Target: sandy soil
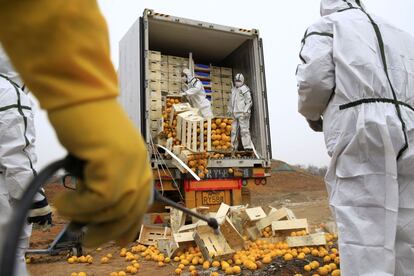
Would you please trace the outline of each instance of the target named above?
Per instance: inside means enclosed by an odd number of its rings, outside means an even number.
[[[283,206],[285,206],[293,210],[298,218],[307,218],[311,227],[316,227],[320,224],[331,220],[330,212],[328,206],[325,185],[321,177],[313,176],[301,171],[294,172],[281,172],[273,173],[272,177],[268,179],[267,184],[250,187],[251,193],[251,204],[257,206],[266,206],[271,205],[277,208]],[[73,272],[78,272],[83,271],[91,275],[109,275],[109,272],[125,270],[127,264],[123,258],[119,257],[119,248],[112,244],[108,244],[103,246],[101,251],[91,250],[85,250],[84,254],[89,254],[93,256],[94,260],[93,264],[68,264],[66,260],[69,254],[65,253],[57,256],[31,255],[31,264],[28,265],[31,275],[54,276],[64,275],[69,276]],[[65,220],[55,216],[55,226],[48,232],[43,232],[38,230],[34,231],[31,242],[31,248],[46,248],[65,224]],[[141,265],[141,269],[137,275],[153,275],[162,276],[173,275],[175,265],[170,265],[160,268],[153,262],[139,261]],[[287,269],[284,265],[273,263],[274,266],[280,267],[277,272],[266,273],[265,271],[253,273],[245,271],[243,275],[293,275],[292,269]],[[50,199],[63,189],[57,185],[49,185],[47,192]],[[110,252],[114,257],[109,264],[104,265],[100,264],[100,258]],[[302,267],[301,263],[298,267]]]

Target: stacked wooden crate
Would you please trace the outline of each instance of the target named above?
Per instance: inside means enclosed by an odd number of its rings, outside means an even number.
[[[177,117],[177,123],[176,130],[177,136],[181,143],[185,147],[193,152],[203,152],[211,150],[211,119],[206,120],[202,117],[198,115],[196,111],[192,110],[180,113]]]
[[[181,74],[184,68],[188,68],[189,63],[188,58],[173,56],[161,55],[161,89],[165,94],[173,96],[179,96],[181,92],[182,88]]]
[[[221,75],[222,93],[225,110],[226,113],[227,111],[227,106],[229,101],[231,97],[232,89],[232,80],[233,82],[232,68],[221,67]]]
[[[226,116],[228,103],[231,97],[232,81],[232,68],[220,67],[212,66],[211,70],[212,90],[212,102],[213,112],[215,116]]]
[[[156,136],[160,130],[161,119],[162,115],[162,105],[161,82],[161,53],[156,51],[149,51],[149,72],[148,85],[150,96],[150,129],[152,136]]]
[[[216,116],[224,116],[224,104],[222,94],[221,73],[220,67],[213,66],[211,71],[212,85],[212,102],[213,114]]]

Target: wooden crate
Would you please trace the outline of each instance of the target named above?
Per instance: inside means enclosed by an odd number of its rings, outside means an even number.
[[[181,65],[169,64],[168,67],[169,74],[175,74],[181,76],[182,68],[182,66]]]
[[[168,91],[168,81],[162,80],[164,81],[160,81],[161,89],[161,91]]]
[[[161,71],[161,62],[159,61],[150,61],[149,64],[149,69],[152,71]]]
[[[235,251],[230,247],[225,238],[221,233],[216,233],[208,226],[200,226],[194,233],[194,239],[202,254],[204,259],[212,262],[213,258],[218,259],[227,259],[231,258]]]
[[[266,217],[258,221],[256,224],[257,227],[260,231],[267,227],[272,225],[272,222],[282,220],[291,220],[295,219],[295,216],[291,210],[284,207],[281,208],[271,213]]]
[[[173,104],[172,108],[172,112],[170,114],[170,119],[169,117],[170,123],[171,125],[174,119],[177,115],[182,113],[185,112],[190,111],[192,108],[190,104],[188,103],[180,103],[178,104]],[[177,132],[178,134],[178,131]]]
[[[190,150],[194,152],[202,152],[211,150],[211,119],[205,120],[194,111],[188,111],[177,115],[177,134],[178,138],[185,147]],[[207,122],[207,149],[204,148],[204,123]],[[199,128],[201,132],[197,133],[197,128]],[[196,143],[199,142],[199,145]]]
[[[232,249],[236,251],[243,250],[247,249],[246,248],[245,242],[243,238],[239,232],[237,230],[228,217],[227,216],[222,224],[221,223],[220,230],[221,232]]]
[[[246,232],[248,237],[249,237],[250,240],[255,241],[259,238],[261,237],[261,233],[260,232],[257,228],[253,226],[254,227],[250,227],[246,228]]]
[[[162,94],[161,90],[150,90],[150,99],[153,100],[157,100],[162,101]],[[161,105],[162,107],[162,104]]]
[[[224,222],[226,218],[228,213],[229,213],[231,203],[226,204],[223,200],[223,203],[221,203],[219,208],[215,216],[216,219],[220,225]]]
[[[161,72],[165,73],[169,73],[169,67],[167,62],[161,62]]]
[[[221,68],[216,66],[211,66],[211,73],[215,75],[221,75]]]
[[[167,227],[163,227],[153,226],[142,225],[141,228],[138,240],[139,243],[145,245],[155,245],[157,244],[157,240],[163,238],[171,238],[171,229]]]
[[[169,73],[165,72],[161,72],[160,70],[160,80],[163,81],[168,81],[168,79]]]
[[[167,206],[166,208],[170,210],[170,224],[171,228],[174,233],[178,232],[178,229],[183,225],[184,225],[186,217],[185,213],[184,213],[181,211],[171,207]]]
[[[149,73],[148,79],[151,80],[161,80],[161,71],[154,70],[150,70]]]
[[[221,80],[222,85],[228,85],[232,86],[233,81],[231,77],[222,77]]]
[[[223,107],[223,103],[221,107],[219,106],[213,106],[213,110],[212,110],[215,117],[220,116],[224,116],[225,114],[224,108]]]
[[[158,108],[153,108],[155,109],[150,109],[150,120],[154,120],[159,119],[162,117],[162,110]]]
[[[221,75],[223,76],[232,77],[232,68],[221,67]]]
[[[278,233],[287,234],[292,231],[297,231],[306,230],[304,231],[309,232],[308,230],[308,226],[307,219],[296,219],[292,220],[273,221],[271,225],[272,225],[272,232],[276,234],[276,237]]]
[[[169,64],[168,63],[168,55],[161,55],[161,62]]]
[[[168,83],[168,91],[179,91],[181,88],[181,83],[177,81],[173,81],[169,80]]]
[[[326,245],[327,241],[326,243],[325,233],[316,233],[311,235],[292,237],[288,237],[287,236],[286,241],[290,248],[296,247],[311,246],[315,246]]]
[[[166,256],[170,258],[172,257],[179,247],[177,243],[173,240],[168,238],[162,238],[157,240],[157,249],[161,252]]]
[[[171,65],[181,65],[182,62],[181,57],[173,56],[168,56],[168,64]]]
[[[231,84],[223,83],[222,84],[222,89],[223,93],[231,93],[232,87],[232,85]]]
[[[221,77],[218,75],[213,75],[212,73],[211,78],[212,83],[220,83],[221,85]]]
[[[148,57],[150,61],[156,61],[160,62],[162,57],[161,54],[161,52],[155,51],[148,51]]]
[[[219,82],[212,82],[212,86],[211,84],[212,90],[222,90],[222,84]]]
[[[180,84],[179,88],[180,86],[181,88],[181,75],[176,73],[173,73],[169,72],[169,74],[168,78],[169,82],[175,82]]]
[[[149,80],[148,83],[148,88],[151,90],[161,90],[161,81],[159,80]]]
[[[249,208],[245,210],[246,213],[250,221],[257,221],[266,217],[266,213],[264,211],[261,207],[257,207],[253,208]]]

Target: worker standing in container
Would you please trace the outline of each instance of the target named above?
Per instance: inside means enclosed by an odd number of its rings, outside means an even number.
[[[250,122],[252,103],[251,93],[250,89],[244,82],[244,77],[242,73],[237,73],[235,79],[235,87],[233,87],[231,96],[230,100],[228,104],[228,115],[233,117],[234,120],[232,126],[231,138],[231,142],[235,151],[239,150],[238,149],[239,145],[238,133],[240,132],[241,140],[243,147],[245,151],[252,151],[252,144],[250,130]]]
[[[63,192],[55,197],[54,204],[61,215],[74,222],[84,225],[87,229],[84,238],[84,244],[89,247],[97,246],[105,242],[113,240],[123,245],[134,240],[139,232],[142,219],[152,199],[152,173],[145,144],[141,136],[117,101],[119,91],[116,73],[110,59],[108,31],[106,23],[95,0],[66,0],[8,1],[1,1],[0,24],[6,27],[0,28],[0,40],[12,63],[29,89],[39,100],[41,107],[45,109],[60,141],[70,154],[85,162],[83,181],[79,182],[76,191]],[[0,231],[0,240],[4,237],[5,231]]]
[[[211,119],[213,116],[211,105],[210,101],[206,98],[206,94],[202,82],[197,78],[192,76],[190,70],[186,68],[182,73],[182,81],[187,84],[188,88],[185,92],[182,93],[182,96],[186,96],[191,106],[195,108],[198,108],[200,113],[203,118],[207,119]]]
[[[326,178],[329,201],[338,226],[341,264],[341,275],[348,276],[363,275],[413,275],[414,267],[414,111],[414,37],[368,12],[360,0],[321,0],[321,18],[307,30],[303,39],[300,57],[302,61],[297,70],[299,97],[299,111],[307,120],[314,131],[323,131],[328,152],[332,159]]]
[[[0,45],[0,233],[4,233],[4,225],[30,181],[36,174],[35,166],[37,159],[34,146],[35,138],[35,133],[32,103],[22,82],[17,73],[13,68],[7,56]],[[25,253],[29,246],[29,241],[32,230],[32,223],[44,226],[52,225],[52,212],[43,190],[41,190],[36,195],[19,241],[17,252],[16,271],[17,275],[27,275],[25,259]]]

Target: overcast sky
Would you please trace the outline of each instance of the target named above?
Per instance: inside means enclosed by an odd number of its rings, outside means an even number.
[[[320,0],[259,1],[243,0],[209,0],[208,5],[204,5],[200,2],[183,0],[153,0],[149,1],[129,0],[98,0],[109,27],[112,59],[116,68],[118,63],[118,42],[136,19],[140,16],[146,7],[162,13],[225,25],[250,29],[254,28],[259,30],[264,41],[264,45],[272,140],[273,157],[294,164],[329,165],[329,158],[326,153],[322,134],[316,134],[310,131],[305,121],[297,112],[297,98],[295,72],[298,62],[298,54],[300,47],[300,41],[306,28],[319,18],[319,6]],[[409,32],[414,36],[414,25],[411,17],[414,10],[414,0],[364,0],[367,10],[384,18],[400,28]],[[39,111],[36,115],[36,124],[38,136],[37,143],[37,150],[39,157],[38,167],[42,167],[52,160],[64,156],[65,152],[58,142],[44,112]]]

